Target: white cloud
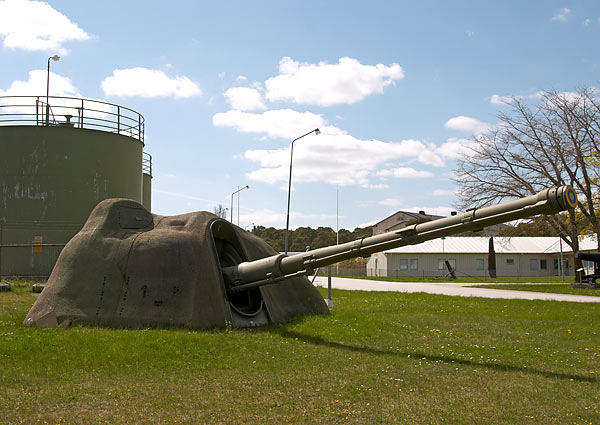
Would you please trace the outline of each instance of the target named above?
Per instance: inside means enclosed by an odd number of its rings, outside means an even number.
[[[240,75],[236,77],[236,81],[240,82],[247,81],[248,78],[246,76]]]
[[[511,104],[514,99],[519,100],[540,99],[544,92],[538,91],[528,95],[518,95],[514,96],[510,95],[501,95],[493,94],[490,99],[490,103],[496,105],[504,105]]]
[[[386,177],[402,178],[406,179],[425,178],[429,178],[433,177],[433,173],[426,171],[422,171],[416,170],[412,168],[401,167],[399,168],[381,170],[376,173],[377,176]]]
[[[398,142],[384,142],[376,140],[360,140],[334,126],[330,126],[322,116],[307,112],[302,113],[287,109],[262,112],[261,114],[236,111],[214,114],[213,119],[214,126],[233,127],[239,132],[261,134],[271,138],[282,138],[290,141],[313,128],[319,128],[323,134],[317,136],[311,135],[294,144],[294,182],[323,182],[340,185],[359,185],[366,188],[383,188],[387,185],[371,180],[382,177],[377,174],[377,169],[393,161],[415,161],[428,166],[443,166],[444,163],[435,146],[411,139]],[[247,150],[244,154],[245,159],[259,164],[259,168],[247,174],[249,179],[273,184],[287,182],[289,171],[289,143],[284,148]],[[396,177],[415,178],[429,178],[433,173],[415,171],[411,174],[407,172]]]
[[[377,202],[378,205],[395,207],[396,206],[401,205],[403,201],[401,199],[395,198],[387,198]]]
[[[240,226],[244,226],[253,223],[267,227],[272,226],[281,228],[285,227],[286,217],[286,213],[281,211],[274,211],[269,209],[255,210],[242,208],[240,212]],[[336,218],[335,214],[308,214],[291,210],[290,215],[290,229],[294,230],[302,224],[295,224],[298,223],[306,223],[311,221],[319,223],[330,222],[334,222]],[[236,224],[237,222],[237,218],[235,218]]]
[[[483,122],[471,117],[462,116],[458,116],[450,119],[445,123],[445,126],[450,129],[472,134],[481,134],[486,132],[490,129],[491,125]]]
[[[262,100],[262,94],[256,89],[245,87],[231,87],[223,94],[233,109],[236,110],[243,111],[261,109],[266,109],[266,108]]]
[[[12,82],[10,86],[5,90],[0,89],[0,96],[45,96],[47,84],[47,70],[33,70],[28,73],[29,77],[27,81],[16,80]],[[50,79],[49,94],[52,96],[60,96],[81,97],[77,89],[68,77],[64,77],[53,72],[50,72]]]
[[[91,37],[76,24],[70,21],[66,16],[52,8],[48,3],[35,1],[19,0],[5,0],[0,2],[0,37],[4,38],[3,46],[7,48],[20,49],[34,51],[57,52],[64,55],[69,51],[62,44],[71,40],[86,40]]]
[[[377,219],[379,220],[374,220],[362,223],[355,227],[361,228],[365,228],[370,227],[376,224],[382,220]]]
[[[393,160],[418,158],[418,152],[412,150],[419,142],[409,140],[400,142],[384,142],[373,140],[360,140],[346,134],[329,135],[325,134],[317,137],[308,138],[300,143],[294,144],[294,182],[323,182],[336,185],[358,185],[368,188],[382,188],[382,184],[372,183],[374,177],[427,178],[433,175],[429,172],[409,171],[393,173],[384,173],[380,176],[375,169]],[[289,147],[271,150],[249,150],[245,152],[245,158],[250,161],[259,163],[260,168],[247,174],[250,180],[272,183],[287,181],[289,170]]]
[[[433,197],[434,196],[455,196],[457,195],[459,191],[454,189],[455,190],[441,189],[437,189],[432,192]]]
[[[78,98],[76,99],[70,99],[50,98],[50,103],[53,119],[60,121],[64,120],[64,115],[68,114],[77,117],[78,113],[78,108],[81,108],[82,104],[80,99],[84,97],[74,85],[69,78],[50,72],[49,96]],[[47,70],[33,70],[28,73],[28,81],[14,80],[6,90],[0,89],[0,96],[35,96],[40,98],[40,101],[45,102],[45,98],[47,81]],[[94,102],[93,99],[86,99],[83,104],[85,118],[100,118],[105,119],[108,114],[115,112],[113,107],[107,104]],[[25,106],[6,107],[5,112],[20,114],[29,114],[29,119],[41,111],[36,109],[35,99],[31,98],[22,102]],[[12,99],[6,99],[7,104],[14,104]]]
[[[450,158],[455,159],[459,158],[472,152],[470,148],[475,143],[472,139],[456,138],[450,138],[435,150],[440,155],[446,158]]]
[[[218,78],[222,80],[223,80],[226,74],[225,72],[221,72],[219,73],[218,74]]]
[[[533,93],[525,95],[513,95],[501,96],[495,94],[491,96],[491,103],[498,105],[509,105],[516,100],[519,101],[538,100],[542,100],[547,101],[546,97],[550,94],[550,98],[552,98],[552,92],[545,93],[545,92],[540,90]],[[559,96],[564,99],[573,102],[578,102],[580,99],[580,95],[575,92],[562,91],[564,92],[554,92]],[[595,87],[589,88],[596,93],[600,93],[599,89]]]
[[[592,22],[590,18],[586,18],[583,22],[584,25],[587,26]]]
[[[168,77],[163,71],[144,68],[132,68],[130,69],[121,69],[113,70],[113,75],[104,79],[101,83],[102,88],[106,96],[132,97],[137,96],[146,98],[157,97],[169,97],[184,98],[201,95],[203,91],[192,81],[186,77],[179,76],[172,78]]]
[[[509,104],[512,102],[513,98],[512,96],[508,96],[502,95],[493,94],[490,99],[490,103],[496,105],[502,105]]]
[[[358,60],[348,57],[340,58],[338,64],[330,64],[323,62],[316,64],[302,63],[295,61],[288,57],[282,57],[279,66],[280,75],[268,79],[265,83],[266,89],[266,97],[270,102],[281,101],[322,106],[328,106],[340,104],[352,104],[360,101],[370,95],[383,93],[385,87],[404,77],[404,73],[401,67],[397,64],[386,66],[382,64],[372,65],[362,65]]]
[[[568,19],[571,14],[571,9],[567,8],[563,8],[553,16],[551,20],[554,21],[560,21],[564,22]]]
[[[437,148],[432,143],[427,146],[423,145],[425,148],[420,151],[417,157],[420,162],[426,165],[437,167],[443,167],[445,164],[443,160],[437,151]]]
[[[260,114],[231,110],[224,113],[218,113],[213,116],[213,124],[218,127],[230,127],[235,128],[238,132],[264,134],[268,137],[273,138],[281,138],[291,140],[305,133],[311,129],[318,128],[323,132],[335,133],[341,131],[333,127],[329,127],[321,115],[314,114],[310,112],[303,113],[288,109],[272,110],[264,112]]]
[[[184,193],[175,192],[162,190],[156,188],[152,188],[153,193],[157,193],[162,195],[166,195],[172,197],[202,202],[216,205],[223,202],[215,200],[208,199],[195,196]],[[172,174],[163,175],[170,179],[175,179],[179,178],[179,176]]]

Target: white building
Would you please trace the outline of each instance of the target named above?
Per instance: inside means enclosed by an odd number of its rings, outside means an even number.
[[[455,271],[457,277],[466,276],[483,277],[488,276],[488,259],[489,237],[446,237],[448,238],[431,240],[420,244],[400,247],[371,255],[367,263],[367,276],[385,276],[428,277],[445,276],[448,272],[444,264],[446,260]],[[573,255],[569,246],[557,237],[494,237],[494,247],[496,254],[496,264],[497,276],[517,277],[522,276],[561,276],[561,252],[563,260],[565,275],[573,275]],[[585,238],[580,241],[580,251],[596,251],[597,244],[594,238]]]

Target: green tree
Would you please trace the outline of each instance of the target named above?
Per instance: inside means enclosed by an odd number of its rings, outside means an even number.
[[[543,217],[535,217],[532,219],[523,221],[514,226],[506,226],[501,229],[498,236],[560,236],[560,235],[556,228],[550,224],[548,220]]]
[[[334,245],[336,244],[336,234],[334,230],[329,227],[320,227],[316,229],[308,227],[300,227],[295,230],[290,230],[288,234],[289,238],[289,252],[301,252],[305,251],[307,246],[313,249]],[[284,252],[285,229],[278,229],[271,227],[267,228],[259,225],[253,228],[252,233],[261,238],[276,250],[280,252]],[[345,229],[339,229],[339,242],[340,244],[371,236],[373,231],[369,228],[357,228],[352,232]]]

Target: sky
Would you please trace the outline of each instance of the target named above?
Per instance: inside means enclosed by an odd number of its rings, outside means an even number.
[[[98,99],[133,109],[145,117],[145,151],[153,156],[152,213],[174,215],[203,210],[212,211],[219,205],[230,209],[232,193],[249,184],[235,199],[233,222],[245,228],[257,225],[285,228],[291,141],[319,127],[321,135],[311,134],[294,142],[290,227],[309,226],[353,229],[375,223],[400,210],[447,215],[456,208],[455,164],[475,137],[496,125],[498,113],[509,111],[508,95],[536,102],[540,90],[570,91],[600,85],[600,2],[596,1],[350,1],[133,1],[54,1],[0,0],[0,96],[45,95],[47,57],[57,54],[62,58],[51,64],[50,95]]]

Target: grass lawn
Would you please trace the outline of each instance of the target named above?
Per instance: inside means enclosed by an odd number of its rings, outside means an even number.
[[[463,283],[554,283],[558,284],[565,283],[574,283],[574,276],[566,276],[563,283],[561,276],[550,276],[546,277],[538,276],[516,277],[499,277],[495,278],[485,277],[469,277],[461,276],[456,279],[452,279],[448,277],[395,277],[351,276],[336,276],[339,277],[372,280],[395,282],[420,282],[431,283],[440,282]]]
[[[481,288],[514,290],[534,292],[580,295],[593,296],[600,296],[600,289],[588,289],[572,288],[567,284],[527,284],[529,285],[521,284],[501,284],[497,285],[474,285],[471,287]]]
[[[166,330],[120,330],[78,327],[67,329],[33,329],[20,326],[34,299],[28,283],[22,283],[9,292],[0,292],[0,424],[103,424],[138,423],[149,424],[202,423],[233,424],[379,424],[587,424],[600,422],[600,310],[596,304],[455,297],[423,294],[385,293],[333,290],[334,308],[329,316],[300,317],[291,322],[259,328],[216,331]]]

